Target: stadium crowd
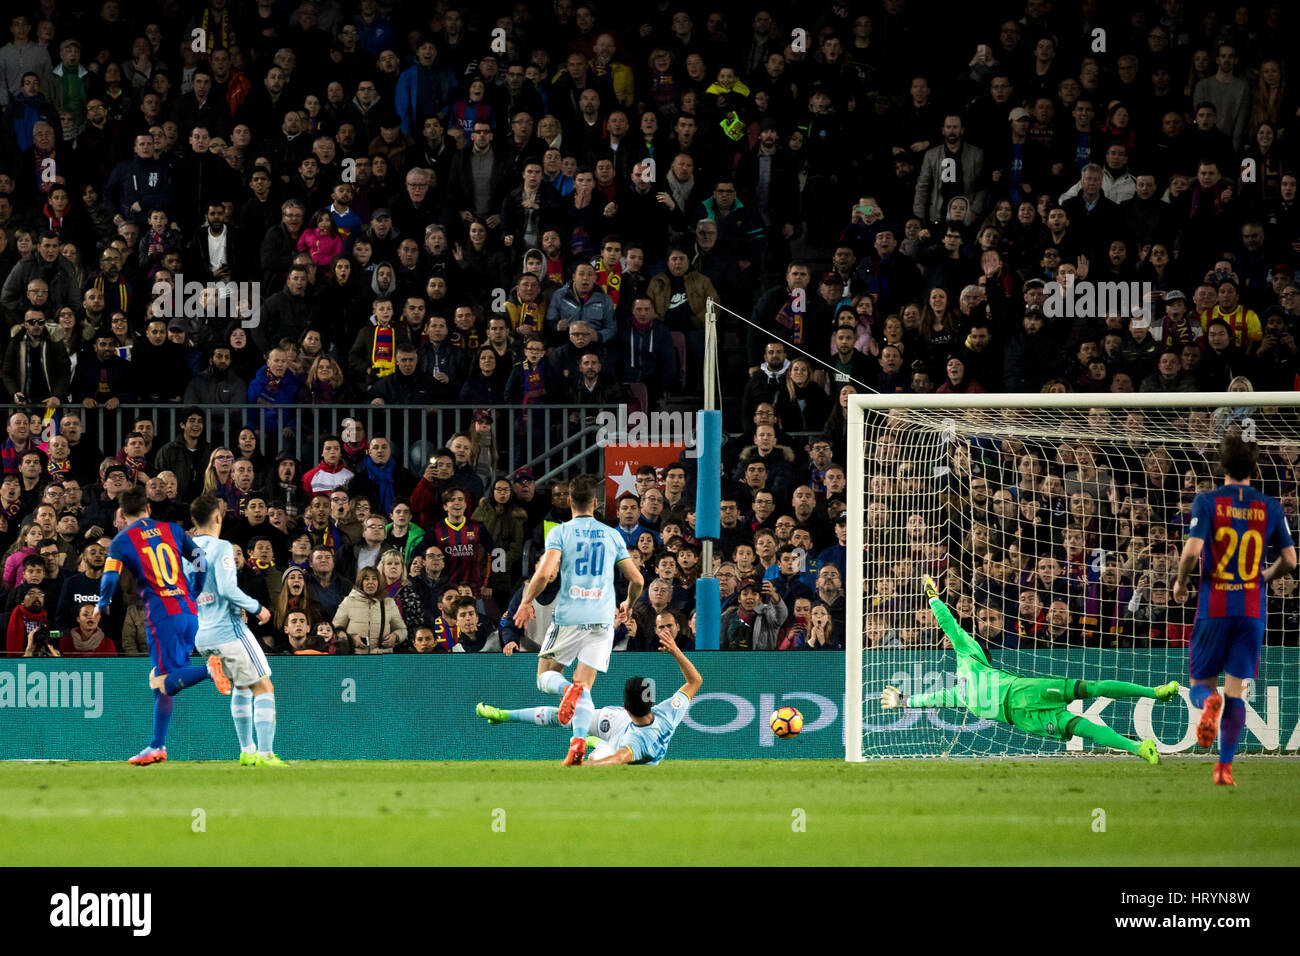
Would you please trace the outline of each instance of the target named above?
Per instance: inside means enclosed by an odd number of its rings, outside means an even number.
[[[1285,6],[1081,3],[1069,10],[1034,0],[998,11],[916,2],[735,5],[655,0],[632,8],[561,0],[465,8],[449,2],[167,0],[164,4],[43,1],[14,9],[0,57],[0,307],[11,327],[1,381],[13,407],[3,447],[0,517],[8,653],[38,653],[51,627],[66,653],[142,653],[142,613],[126,585],[100,631],[88,625],[121,490],[143,483],[157,516],[188,522],[187,503],[205,489],[222,498],[244,588],[276,612],[253,631],[270,651],[301,653],[536,649],[538,638],[508,621],[549,525],[568,516],[563,473],[539,490],[523,438],[546,439],[538,408],[689,403],[700,395],[706,300],[723,302],[726,364],[749,372],[722,385],[735,436],[726,444],[717,573],[724,601],[722,647],[742,650],[844,647],[846,397],[853,392],[1071,391],[1168,391],[1294,388],[1297,365],[1300,93],[1288,80]],[[1162,448],[1008,445],[985,451],[987,508],[974,507],[976,478],[950,496],[967,541],[947,543],[892,503],[904,481],[894,464],[874,470],[866,517],[909,537],[933,561],[957,546],[978,580],[948,584],[967,618],[1001,616],[988,633],[1183,641],[1175,623],[1147,638],[1177,539],[1178,493],[1159,503],[1138,493],[1153,456],[1166,492],[1213,477]],[[690,649],[700,550],[694,532],[692,460],[659,473],[647,466],[610,514],[651,583],[619,646],[652,650],[660,628]],[[457,404],[478,410],[417,475],[402,455],[408,435],[365,434],[363,408],[393,405],[420,416]],[[1089,454],[1122,475],[1103,531],[1075,512],[1069,474]],[[1101,283],[1139,289],[1141,309],[1056,308],[1058,298]],[[309,459],[294,456],[307,428],[301,406],[356,409],[334,434],[311,432]],[[1081,581],[1076,564],[1100,533],[1127,557]],[[868,643],[925,640],[882,610],[866,621]],[[212,411],[238,407],[246,427],[215,434]],[[1112,586],[1133,591],[1125,628],[1114,624]],[[890,583],[868,575],[870,602],[890,601]],[[1277,582],[1278,607],[1294,597],[1294,581]]]

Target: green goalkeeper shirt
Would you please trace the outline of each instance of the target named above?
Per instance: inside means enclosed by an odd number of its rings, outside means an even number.
[[[956,686],[948,690],[908,696],[907,707],[964,707],[977,717],[1009,723],[1006,711],[1007,700],[1013,683],[1020,676],[996,668],[970,654],[958,652]]]

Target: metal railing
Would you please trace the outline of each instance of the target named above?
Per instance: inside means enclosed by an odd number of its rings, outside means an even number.
[[[475,412],[484,408],[493,415],[493,433],[500,457],[499,470],[503,473],[522,467],[531,467],[539,481],[582,464],[593,470],[603,467],[603,455],[597,441],[596,416],[602,412],[617,414],[617,406],[534,405],[529,407],[456,405],[421,406],[375,405],[209,405],[199,406],[206,419],[205,440],[235,449],[240,431],[247,427],[256,431],[259,451],[271,458],[288,451],[308,468],[318,460],[320,439],[326,435],[340,436],[345,418],[361,422],[367,437],[384,436],[392,442],[394,454],[413,472],[420,475],[432,453],[446,444],[454,434],[471,429]],[[65,405],[61,414],[80,417],[85,432],[108,456],[116,453],[140,417],[153,421],[156,434],[155,451],[180,433],[185,405],[121,405],[113,410]]]

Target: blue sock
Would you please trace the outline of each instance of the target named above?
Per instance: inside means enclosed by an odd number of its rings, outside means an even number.
[[[1195,684],[1190,688],[1189,695],[1189,699],[1192,705],[1197,708],[1203,708],[1206,700],[1215,689],[1209,686],[1201,684]]]
[[[198,683],[210,676],[205,665],[188,665],[166,675],[164,686],[165,692],[169,695],[174,695],[183,689]]]
[[[154,748],[161,748],[165,747],[170,720],[174,709],[174,699],[158,690],[155,690],[154,725],[154,731],[150,746]]]
[[[594,708],[589,688],[584,687],[577,703],[572,721],[572,728],[571,737],[585,739],[588,735],[589,729],[594,716]]]
[[[1220,763],[1231,764],[1244,729],[1246,714],[1245,702],[1242,698],[1228,697],[1225,701],[1223,713],[1220,723]]]
[[[540,690],[548,694],[563,695],[571,683],[565,679],[563,673],[559,671],[547,671],[538,676],[537,685]]]
[[[258,751],[263,754],[272,754],[276,722],[276,710],[274,692],[260,694],[253,697],[253,720],[256,733]]]
[[[558,708],[552,707],[533,707],[506,711],[510,721],[521,722],[530,722],[539,725],[558,725]]]
[[[233,688],[231,695],[231,712],[242,752],[254,752],[253,696],[250,690],[246,688]]]

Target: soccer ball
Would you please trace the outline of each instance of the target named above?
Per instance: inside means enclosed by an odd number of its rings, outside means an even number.
[[[770,725],[773,732],[778,738],[789,738],[795,736],[803,729],[803,717],[800,711],[795,708],[787,706],[774,711],[770,718]]]

